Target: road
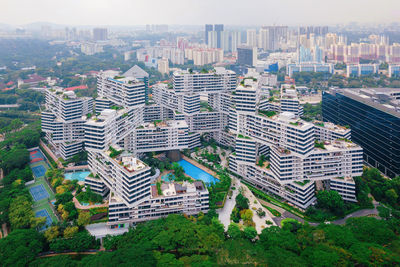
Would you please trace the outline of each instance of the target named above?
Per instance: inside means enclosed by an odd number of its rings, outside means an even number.
[[[379,213],[377,209],[376,209],[379,204],[378,202],[374,201],[373,200],[374,208],[375,209],[365,209],[356,211],[344,217],[344,218],[329,222],[333,224],[341,225],[345,224],[346,220],[353,217],[373,216],[377,217]],[[280,225],[281,221],[286,218],[292,218],[297,220],[302,223],[306,222],[305,221],[304,219],[292,213],[274,205],[274,204],[261,200],[259,200],[262,204],[275,209],[279,211],[282,215],[279,217],[272,217],[273,221],[278,225]],[[310,225],[315,226],[319,225],[319,223],[308,222]]]

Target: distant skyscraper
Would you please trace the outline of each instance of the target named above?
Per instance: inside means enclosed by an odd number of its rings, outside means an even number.
[[[221,37],[222,33],[224,30],[224,25],[222,24],[215,24],[214,26],[214,30],[217,34],[217,48],[221,48],[221,42],[222,44]]]
[[[209,36],[209,32],[212,31],[213,31],[213,25],[211,24],[206,24],[205,27],[205,42],[208,46],[209,41],[208,36]]]
[[[251,66],[255,66],[257,62],[257,47],[245,46],[241,46],[237,48],[238,57],[237,58],[237,63],[238,65]]]
[[[247,32],[247,46],[253,47],[257,47],[257,33],[255,29],[248,29]]]
[[[93,40],[96,41],[100,41],[107,40],[108,36],[107,37],[108,33],[106,28],[94,28],[93,31]]]

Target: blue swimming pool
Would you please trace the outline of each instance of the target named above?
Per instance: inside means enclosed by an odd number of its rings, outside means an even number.
[[[183,159],[177,162],[179,165],[183,167],[185,173],[193,178],[197,180],[201,180],[206,183],[215,183],[219,181],[218,179],[204,171],[185,160]]]
[[[174,180],[175,176],[173,173],[168,173],[162,176],[161,177],[162,180],[168,182],[170,182]]]
[[[69,180],[73,180],[84,181],[84,180],[90,173],[90,171],[82,171],[78,172],[75,172],[65,173],[65,179]]]

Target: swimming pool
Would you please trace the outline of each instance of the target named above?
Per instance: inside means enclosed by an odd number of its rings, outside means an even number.
[[[206,172],[195,166],[187,161],[183,159],[182,159],[176,163],[183,167],[185,173],[193,178],[197,180],[201,180],[206,183],[215,183],[219,181],[218,179]]]
[[[73,180],[84,181],[86,177],[90,174],[90,171],[81,171],[77,172],[73,172],[65,173],[65,179],[69,180]]]
[[[174,180],[175,176],[173,173],[168,173],[162,176],[161,177],[162,180],[168,182],[170,182]]]

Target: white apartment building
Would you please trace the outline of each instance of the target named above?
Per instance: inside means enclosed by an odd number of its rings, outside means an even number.
[[[128,151],[136,151],[136,153],[158,151],[179,150],[188,149],[188,124],[183,120],[176,121],[174,120],[160,120],[149,123],[144,123],[137,127],[128,137]]]
[[[132,77],[116,76],[110,76],[109,72],[101,72],[98,74],[97,85],[97,91],[100,98],[102,97],[106,98],[116,104],[122,106],[126,108],[144,106],[145,102],[146,93],[145,83],[137,79]]]
[[[83,126],[86,120],[86,115],[93,113],[93,100],[88,97],[77,97],[73,91],[65,91],[62,89],[48,89],[45,93],[46,105],[45,103],[46,110],[42,112],[41,116],[42,126],[42,131],[46,133],[46,139],[53,148],[56,155],[66,160],[83,150],[84,129]]]
[[[180,92],[191,91],[195,93],[210,93],[224,91],[233,91],[236,87],[236,76],[235,72],[218,67],[214,71],[202,72],[190,72],[190,70],[183,70],[174,72],[172,79],[175,92],[180,93]]]
[[[294,113],[285,111],[277,114],[256,110],[256,102],[254,96],[255,88],[254,83],[246,88],[249,93],[243,93],[243,86],[239,86],[232,98],[234,104],[229,117],[229,132],[235,136],[235,153],[230,156],[229,168],[255,186],[276,195],[301,208],[305,209],[316,200],[315,196],[316,184],[325,183],[327,189],[338,191],[346,201],[356,201],[354,182],[351,177],[362,175],[362,148],[350,141],[350,130],[327,123],[326,125],[316,122],[316,124],[306,122],[298,118]],[[260,163],[260,155],[267,156],[268,160]],[[346,183],[337,184],[345,179]]]
[[[163,74],[169,74],[169,60],[165,58],[161,58],[163,59],[158,60],[158,71]]]

